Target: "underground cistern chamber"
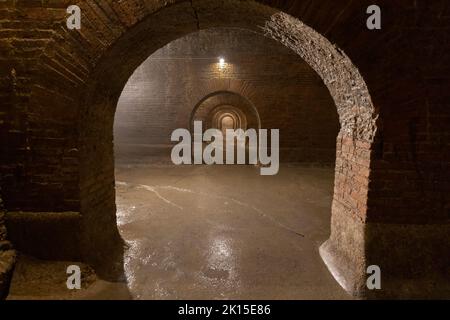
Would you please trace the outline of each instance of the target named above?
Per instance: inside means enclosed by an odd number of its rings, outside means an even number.
[[[448,96],[442,73],[448,64],[446,1],[380,3],[320,1],[127,1],[78,1],[72,3],[10,1],[0,5],[0,91],[1,97],[0,122],[1,147],[0,166],[0,298],[8,300],[266,300],[448,299],[450,271],[448,177]],[[190,309],[186,303],[179,315],[210,309]]]

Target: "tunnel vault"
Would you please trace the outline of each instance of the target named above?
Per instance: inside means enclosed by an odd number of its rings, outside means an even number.
[[[239,123],[238,128],[245,130],[248,128],[259,129],[261,128],[261,120],[257,109],[253,103],[247,98],[237,92],[227,91],[215,91],[202,98],[194,107],[191,113],[189,122],[191,134],[193,134],[194,121],[202,121],[205,125],[205,129],[214,128],[220,128],[215,117],[229,110],[232,114],[235,113],[239,118],[244,119],[243,123]]]
[[[337,142],[335,181],[330,238],[321,248],[321,255],[332,273],[344,288],[354,295],[369,296],[377,294],[366,289],[366,269],[371,263],[392,268],[394,277],[385,283],[387,295],[396,295],[399,273],[396,266],[374,247],[372,240],[377,239],[378,229],[369,223],[367,206],[371,164],[377,132],[377,114],[365,81],[349,57],[317,32],[292,16],[254,1],[188,1],[154,2],[133,0],[119,2],[113,12],[105,0],[94,6],[86,1],[76,1],[86,18],[81,31],[66,31],[63,16],[58,23],[62,27],[55,34],[44,51],[34,74],[29,103],[32,113],[28,120],[30,126],[45,127],[50,133],[64,138],[59,147],[60,154],[46,156],[48,161],[57,161],[63,173],[48,173],[51,185],[61,185],[60,189],[48,189],[43,185],[39,186],[41,193],[50,192],[50,199],[36,197],[35,190],[29,190],[30,198],[27,204],[10,202],[11,211],[34,211],[25,216],[18,213],[12,214],[8,220],[12,240],[16,242],[19,249],[49,259],[81,259],[93,265],[100,276],[107,279],[119,279],[122,274],[123,243],[117,230],[115,211],[113,136],[113,124],[115,109],[121,92],[131,74],[147,57],[167,43],[198,30],[217,27],[241,28],[274,39],[294,51],[309,64],[322,79],[334,100],[339,116],[341,127]],[[29,234],[47,234],[46,240],[25,238],[25,224]]]

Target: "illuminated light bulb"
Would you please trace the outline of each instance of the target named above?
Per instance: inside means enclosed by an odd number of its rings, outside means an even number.
[[[219,68],[223,69],[225,66],[225,60],[222,56],[220,59],[219,57]]]

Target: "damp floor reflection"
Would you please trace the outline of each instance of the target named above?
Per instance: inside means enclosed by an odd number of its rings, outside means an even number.
[[[119,229],[128,246],[125,267],[130,291],[134,298],[141,299],[297,299],[321,298],[330,299],[348,297],[328,272],[319,255],[318,248],[329,236],[331,198],[333,185],[333,169],[283,166],[279,175],[271,177],[260,176],[258,169],[252,166],[122,166],[117,169],[116,182]]]

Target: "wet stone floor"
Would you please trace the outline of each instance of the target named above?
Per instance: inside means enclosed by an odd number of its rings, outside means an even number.
[[[46,293],[43,298],[116,299],[345,299],[350,298],[333,278],[320,258],[318,248],[329,236],[331,203],[334,177],[332,169],[289,165],[281,166],[279,174],[275,176],[260,176],[259,168],[252,166],[219,166],[121,165],[116,170],[116,195],[118,228],[128,247],[125,256],[125,269],[128,285],[113,284],[96,279],[79,293],[67,295],[64,291],[48,289],[37,291]],[[35,262],[31,263],[29,258],[21,258],[12,285],[10,299],[42,298],[42,294],[27,289],[27,274],[36,274],[28,270]],[[62,287],[61,279],[50,282]],[[29,275],[32,281],[39,283],[35,276]]]

